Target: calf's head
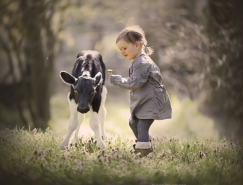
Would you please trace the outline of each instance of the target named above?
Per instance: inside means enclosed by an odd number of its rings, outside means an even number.
[[[75,98],[78,103],[77,111],[81,112],[82,113],[87,113],[90,109],[91,104],[96,93],[96,89],[98,85],[102,82],[102,75],[99,71],[94,78],[92,78],[88,76],[80,76],[77,78],[73,76],[67,72],[63,71],[61,71],[60,74],[61,79],[67,84],[72,85],[75,93]]]

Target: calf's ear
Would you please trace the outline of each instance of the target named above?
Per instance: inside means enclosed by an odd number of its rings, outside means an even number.
[[[102,83],[102,79],[103,81],[101,72],[99,72],[95,75],[94,80],[95,78],[95,85],[99,84],[97,83]]]
[[[73,76],[67,72],[63,71],[60,72],[60,77],[63,81],[65,83],[69,85],[74,85],[77,79]]]

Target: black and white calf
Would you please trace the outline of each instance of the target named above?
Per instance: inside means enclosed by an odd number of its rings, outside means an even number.
[[[105,81],[105,76],[106,68],[103,62],[102,57],[98,52],[89,50],[84,50],[86,51],[81,51],[78,55],[71,74],[61,70],[60,75],[61,79],[71,87],[68,95],[68,99],[70,110],[70,119],[66,136],[61,145],[61,149],[64,149],[69,143],[70,138],[72,133],[76,130],[75,134],[72,141],[74,143],[76,143],[78,139],[78,134],[80,126],[87,112],[90,111],[90,121],[89,121],[91,129],[94,131],[97,141],[97,146],[102,149],[106,147],[102,139],[106,137],[104,127],[104,123],[106,115],[106,110],[104,105],[106,98],[107,90],[104,85]]]

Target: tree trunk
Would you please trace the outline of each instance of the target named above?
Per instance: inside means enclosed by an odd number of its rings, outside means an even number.
[[[208,83],[206,88],[208,89],[207,93],[208,93],[207,99],[205,102],[205,108],[207,111],[214,119],[222,137],[241,138],[243,137],[243,129],[242,125],[243,115],[243,93],[242,95],[243,85],[242,81],[243,77],[243,31],[243,10],[242,12],[243,2],[240,0],[223,0],[225,1],[217,0],[210,0],[208,5],[207,14],[207,23],[208,21],[207,29],[210,40],[213,44],[211,48],[210,74],[208,74]]]
[[[41,13],[41,7],[33,6],[29,5],[28,1],[21,1],[20,8],[25,13],[23,17],[23,23],[25,28],[26,42],[26,50],[25,48],[27,59],[27,64],[30,70],[30,88],[28,92],[30,100],[30,105],[34,127],[41,128],[47,128],[47,122],[50,116],[49,113],[49,105],[48,98],[49,94],[46,87],[49,81],[44,81],[43,75],[49,75],[46,74],[44,65],[45,61],[43,54],[41,35],[41,22],[38,21]],[[31,16],[31,19],[28,18]]]

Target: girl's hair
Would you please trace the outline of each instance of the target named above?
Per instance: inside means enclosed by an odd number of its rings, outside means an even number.
[[[150,47],[147,46],[147,41],[145,37],[145,34],[143,30],[140,26],[136,25],[134,25],[132,26],[127,27],[120,32],[116,40],[116,44],[117,42],[118,44],[119,40],[123,39],[127,42],[135,44],[138,40],[139,43],[140,41],[142,45],[143,43],[143,46],[144,50],[147,55],[151,55],[152,54],[154,50]]]

